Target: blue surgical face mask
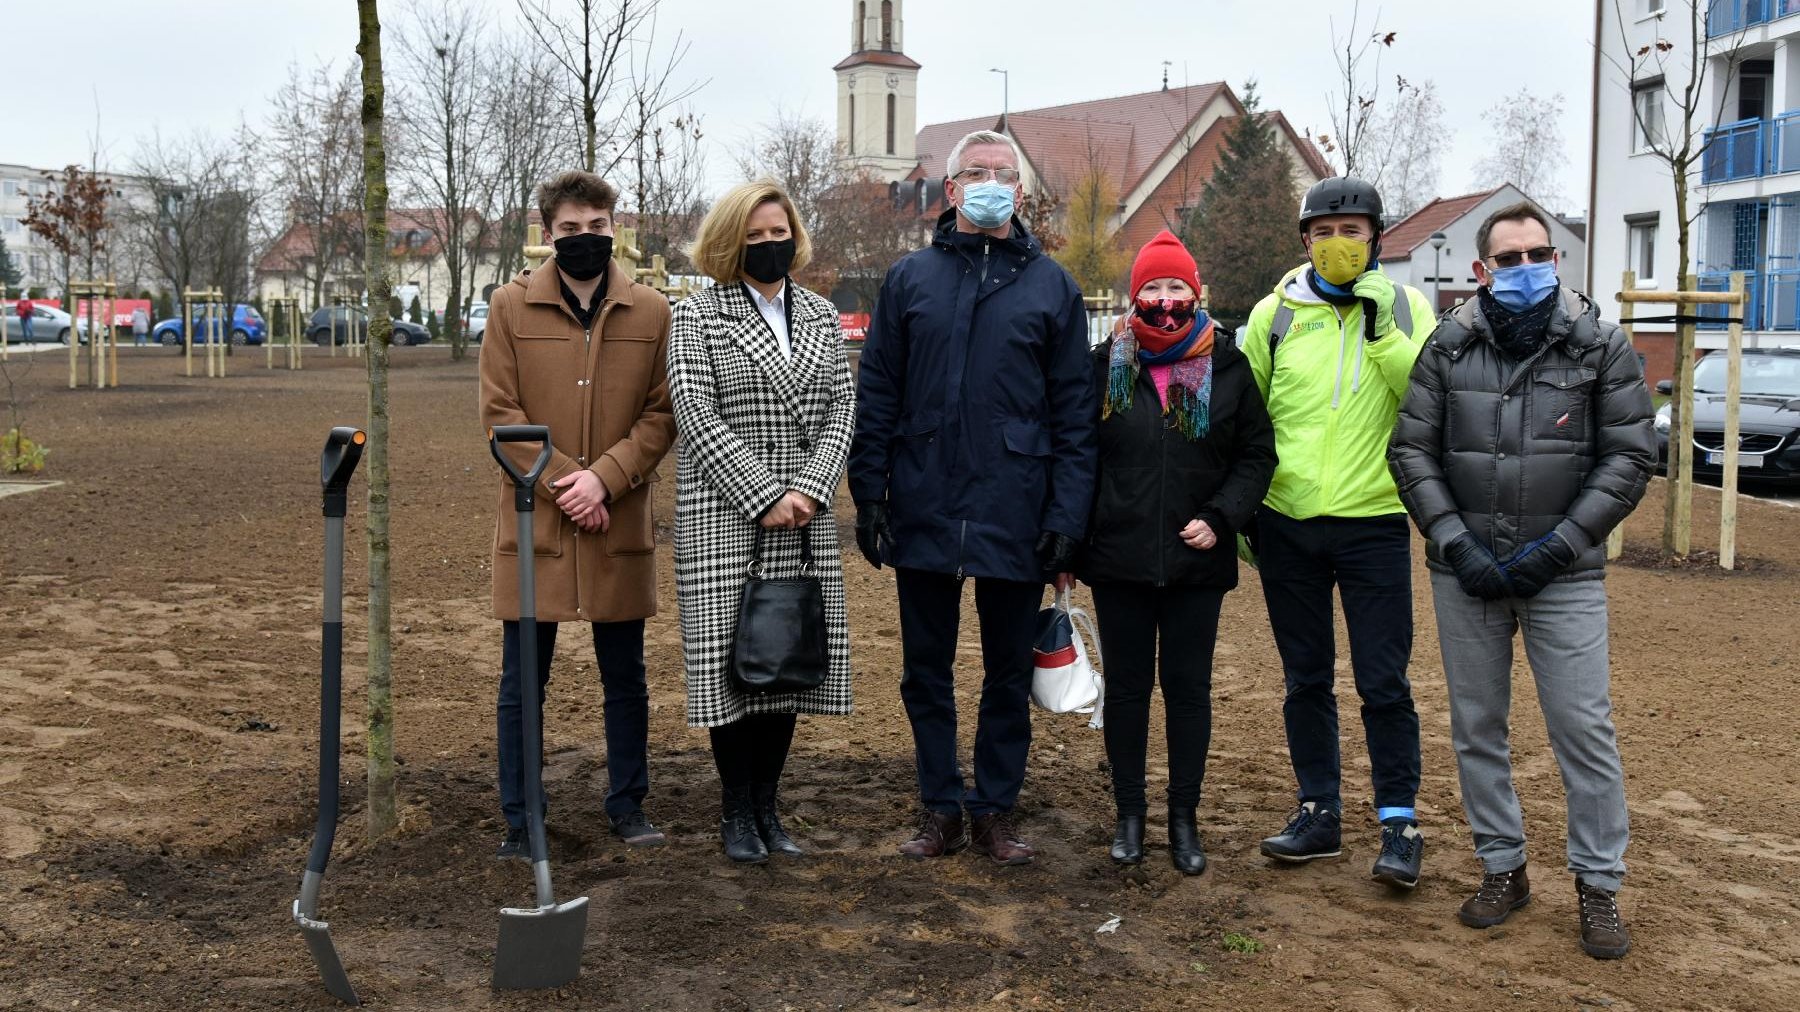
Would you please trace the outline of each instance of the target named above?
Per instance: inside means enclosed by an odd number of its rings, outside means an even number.
[[[1489,288],[1494,299],[1507,309],[1516,312],[1522,311],[1540,302],[1558,286],[1555,262],[1551,261],[1542,263],[1523,263],[1516,266],[1493,271]]]
[[[963,196],[959,211],[976,227],[985,229],[998,228],[1008,223],[1013,215],[1015,202],[1014,187],[993,180],[964,186],[962,190]]]

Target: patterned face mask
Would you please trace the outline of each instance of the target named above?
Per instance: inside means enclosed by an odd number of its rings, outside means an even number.
[[[1135,300],[1135,310],[1137,318],[1155,329],[1173,332],[1184,329],[1192,323],[1197,305],[1195,299],[1139,299]]]

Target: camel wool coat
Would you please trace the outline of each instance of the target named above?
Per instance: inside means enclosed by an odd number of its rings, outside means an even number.
[[[612,622],[647,618],[657,613],[651,487],[675,433],[666,366],[671,311],[663,294],[630,280],[616,263],[611,263],[591,332],[585,331],[564,301],[554,259],[535,271],[524,271],[491,295],[487,328],[480,353],[480,410],[482,425],[539,424],[550,427],[553,455],[538,484],[533,532],[538,619],[546,621]],[[502,471],[497,480],[492,602],[496,617],[509,621],[519,617],[517,519],[510,479]],[[606,532],[583,533],[555,504],[550,484],[580,468],[595,472],[607,489],[610,524]],[[537,448],[512,443],[509,449],[521,470],[529,468]]]

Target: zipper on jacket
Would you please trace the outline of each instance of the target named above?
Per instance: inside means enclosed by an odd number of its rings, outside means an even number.
[[[960,522],[960,528],[958,550],[958,564],[954,575],[959,582],[965,578],[964,557],[968,521],[965,519]]]
[[[984,237],[983,248],[983,258],[980,277],[980,284],[985,285],[988,275],[990,267],[990,239]]]
[[[1332,310],[1338,322],[1340,335],[1340,348],[1331,406],[1332,411],[1336,411],[1339,407],[1346,350],[1346,323],[1344,314],[1333,304]]]
[[[1158,430],[1158,509],[1156,515],[1159,523],[1166,512],[1167,457],[1167,441],[1168,425],[1164,423],[1160,413],[1153,413],[1154,423]],[[1166,566],[1168,550],[1167,542],[1159,540],[1157,576],[1153,586],[1160,588],[1166,586],[1167,580]]]

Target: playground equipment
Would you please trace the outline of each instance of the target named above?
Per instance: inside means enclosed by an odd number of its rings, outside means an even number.
[[[551,989],[577,979],[587,922],[587,896],[557,904],[551,882],[543,820],[541,704],[534,677],[528,674],[522,697],[522,749],[527,830],[537,901],[536,907],[502,908],[492,982],[496,990]],[[490,428],[490,452],[514,483],[517,520],[521,670],[532,674],[538,670],[533,539],[534,489],[553,453],[548,426],[509,425]],[[507,443],[535,443],[541,448],[529,469],[522,472],[502,447]]]
[[[117,333],[113,324],[117,299],[117,284],[111,281],[71,281],[67,289],[73,303],[70,308],[76,311],[69,343],[70,389],[76,389],[80,382],[80,323],[83,318],[87,323],[87,371],[89,385],[96,389],[117,388]],[[85,316],[81,316],[82,298],[87,299]],[[109,384],[109,364],[111,377]]]
[[[193,377],[193,348],[194,342],[193,315],[196,304],[206,311],[202,340],[204,349],[206,374],[209,378],[225,376],[225,341],[229,338],[225,328],[225,317],[229,310],[223,303],[224,293],[216,288],[182,291],[183,309],[182,325],[186,376]]]
[[[636,228],[620,227],[615,229],[613,257],[634,281],[652,287],[667,297],[679,300],[696,291],[689,278],[683,277],[671,283],[664,255],[656,254],[649,257],[649,265],[645,267],[643,251],[638,247]],[[541,223],[528,225],[526,243],[522,251],[528,267],[536,269],[554,254],[554,247],[544,242]]]
[[[301,325],[299,313],[299,301],[297,297],[278,296],[269,300],[271,329],[265,341],[266,368],[274,369],[275,346],[284,330],[286,337],[284,344],[286,357],[286,368],[293,370],[302,369]]]
[[[331,429],[321,456],[321,480],[326,528],[322,627],[319,759],[319,815],[298,898],[294,902],[291,911],[329,993],[348,1004],[359,1005],[359,999],[346,974],[330,935],[328,923],[317,919],[319,891],[334,839],[339,806],[339,790],[342,647],[342,585],[347,487],[360,457],[366,438],[364,431],[351,426],[338,426]]]
[[[1615,295],[1621,306],[1620,325],[1631,341],[1636,323],[1674,323],[1689,333],[1696,322],[1718,322],[1718,317],[1705,317],[1689,311],[1702,306],[1729,306],[1734,314],[1722,319],[1727,325],[1727,380],[1725,430],[1720,462],[1723,470],[1720,516],[1719,564],[1726,570],[1735,569],[1739,466],[1739,439],[1742,360],[1742,323],[1747,299],[1745,273],[1732,272],[1729,290],[1721,292],[1689,290],[1663,291],[1637,290],[1635,272],[1625,271],[1622,277],[1621,291]],[[1684,557],[1691,548],[1694,435],[1693,402],[1694,359],[1676,362],[1679,379],[1674,385],[1676,396],[1690,398],[1673,413],[1679,420],[1678,430],[1668,434],[1671,495],[1674,500],[1674,551]],[[1677,312],[1665,316],[1638,317],[1633,313],[1635,304],[1674,304]],[[1607,558],[1618,558],[1623,548],[1623,528],[1615,528],[1608,541]],[[1692,285],[1691,274],[1682,279]]]

